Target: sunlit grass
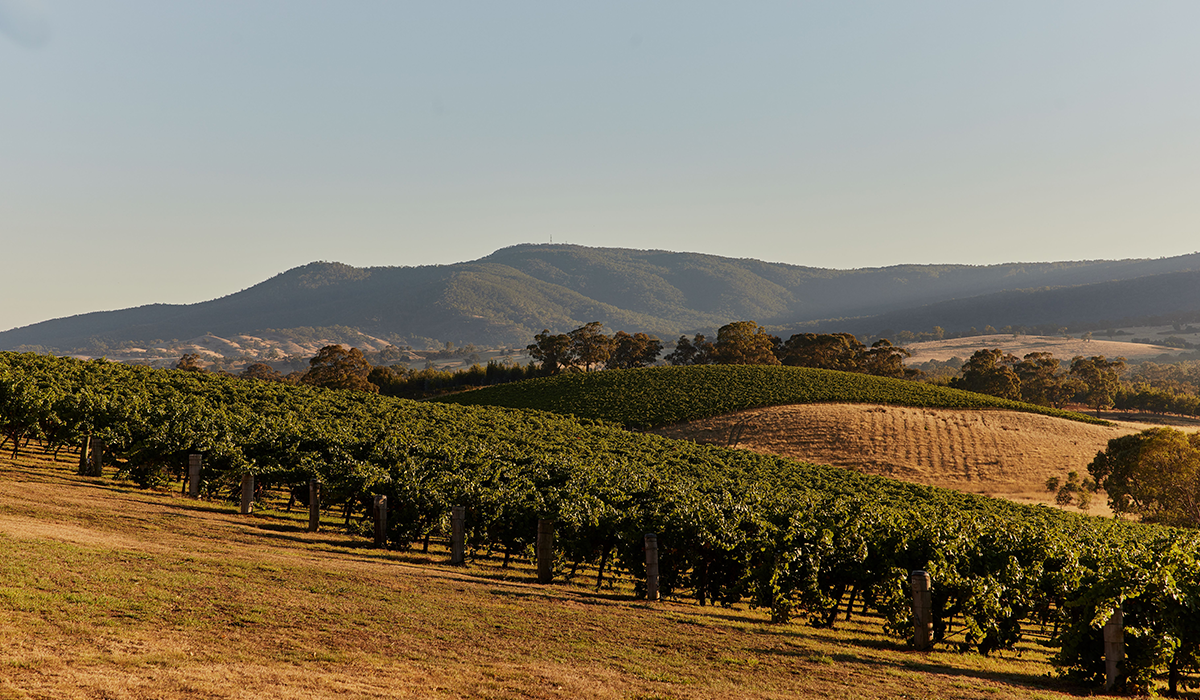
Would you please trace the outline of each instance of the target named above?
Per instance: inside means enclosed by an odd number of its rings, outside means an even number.
[[[364,538],[342,532],[340,515],[327,513],[320,533],[306,533],[307,513],[283,513],[281,504],[241,517],[231,504],[190,501],[171,491],[147,492],[111,480],[76,478],[71,464],[33,455],[0,463],[0,683],[0,697],[274,697],[719,698],[926,697],[995,698],[1060,697],[1079,690],[1049,678],[1045,651],[1032,644],[988,658],[945,651],[917,654],[879,632],[879,620],[859,616],[828,631],[799,624],[771,625],[763,612],[745,607],[699,607],[685,600],[650,604],[633,599],[631,581],[620,577],[596,593],[594,571],[585,569],[572,581],[538,586],[531,562],[519,560],[507,569],[485,554],[466,567],[450,567],[444,546],[395,552],[373,550]]]

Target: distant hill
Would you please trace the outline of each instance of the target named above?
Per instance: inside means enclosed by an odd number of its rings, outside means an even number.
[[[439,266],[357,268],[338,263],[316,262],[286,272],[235,294],[191,305],[158,304],[52,320],[0,333],[0,350],[32,345],[64,351],[96,345],[256,333],[266,330],[340,326],[401,344],[424,345],[436,340],[485,345],[525,344],[543,328],[564,332],[597,319],[613,330],[646,331],[665,339],[700,330],[708,332],[730,321],[751,319],[781,330],[821,326],[873,334],[888,326],[918,330],[933,326],[1032,323],[1006,307],[1024,304],[1030,314],[1059,323],[1094,315],[1088,290],[1055,297],[1017,290],[1070,287],[1162,277],[1126,300],[1121,313],[1146,315],[1167,308],[1200,310],[1200,301],[1188,281],[1200,278],[1200,254],[1153,260],[1087,261],[990,265],[917,265],[837,270],[689,253],[551,245],[517,245],[475,261]],[[993,309],[1006,320],[978,320]],[[1103,292],[1124,296],[1126,290],[1103,288]]]
[[[1152,318],[1180,317],[1200,312],[1200,271],[1184,271],[1057,288],[1018,289],[938,302],[915,308],[902,309],[864,318],[818,324],[823,329],[835,329],[848,332],[877,334],[888,329],[927,330],[936,325],[948,331],[967,331],[970,327],[1039,326],[1056,325],[1078,327],[1116,328],[1132,325],[1150,325],[1147,321]]]

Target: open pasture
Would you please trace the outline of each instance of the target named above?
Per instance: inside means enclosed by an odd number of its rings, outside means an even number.
[[[1131,362],[1154,360],[1190,352],[1182,348],[1109,339],[1101,333],[1095,333],[1094,339],[1086,340],[1074,337],[1001,334],[963,337],[952,339],[915,342],[904,346],[912,355],[906,362],[911,365],[935,360],[946,361],[954,357],[965,360],[978,350],[997,348],[1006,353],[1022,357],[1026,354],[1036,352],[1050,353],[1066,363],[1076,356],[1087,357],[1101,355],[1112,358],[1124,357]],[[1148,337],[1162,337],[1163,332],[1160,327],[1130,328],[1128,339],[1143,333]],[[1187,339],[1194,340],[1194,336],[1186,335]]]

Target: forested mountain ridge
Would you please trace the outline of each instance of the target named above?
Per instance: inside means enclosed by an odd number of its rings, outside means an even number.
[[[413,345],[433,339],[476,344],[524,344],[543,327],[562,332],[597,319],[610,328],[653,333],[665,339],[696,330],[712,329],[734,320],[751,319],[778,328],[800,327],[829,319],[843,319],[823,326],[854,327],[859,333],[878,333],[890,320],[865,318],[923,307],[935,310],[926,326],[953,324],[936,318],[935,304],[952,301],[961,316],[970,316],[971,297],[1039,288],[1087,285],[1184,272],[1200,273],[1200,254],[1152,260],[1084,261],[990,265],[914,265],[838,270],[690,253],[557,245],[526,244],[505,248],[478,260],[450,265],[358,268],[338,263],[316,262],[284,272],[248,289],[214,300],[187,305],[158,304],[52,320],[0,333],[0,349],[34,345],[66,351],[100,340],[111,343],[189,338],[208,333],[222,335],[288,328],[342,326]],[[1131,314],[1157,313],[1164,294],[1200,310],[1200,297],[1163,289],[1153,298],[1143,298]],[[971,319],[966,325],[1004,325],[1010,322]],[[1179,282],[1189,289],[1184,278],[1160,280],[1166,286]],[[1067,324],[1074,316],[1053,321]]]
[[[1116,327],[1146,323],[1148,318],[1192,317],[1200,314],[1200,271],[1184,271],[1065,287],[1010,290],[961,299],[952,299],[914,308],[903,309],[874,316],[817,324],[818,328],[849,332],[877,334],[886,329],[906,329],[923,330],[938,325],[949,331],[966,331],[969,327],[1038,326],[1056,325],[1071,326],[1104,325]]]

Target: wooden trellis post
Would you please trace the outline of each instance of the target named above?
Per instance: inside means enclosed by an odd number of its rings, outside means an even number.
[[[913,619],[914,627],[914,647],[919,651],[929,650],[932,646],[932,625],[931,580],[930,576],[927,572],[919,570],[912,572],[911,577]]]
[[[375,531],[375,546],[379,548],[387,549],[387,497],[383,495],[376,495],[374,499]]]
[[[644,537],[644,544],[646,564],[646,595],[648,601],[656,601],[660,599],[659,582],[659,569],[657,535],[648,533]]]
[[[77,473],[78,475],[85,476],[89,474],[89,454],[92,437],[88,435],[83,438],[80,454],[80,458]]]
[[[463,565],[465,561],[465,506],[455,506],[452,508],[451,551],[451,565]]]
[[[95,477],[103,476],[103,454],[106,447],[104,441],[94,437],[89,440],[90,446],[90,459],[88,467],[87,475]]]
[[[537,579],[539,583],[550,583],[553,578],[554,554],[554,520],[539,519],[538,523],[537,544]]]
[[[202,461],[202,455],[198,453],[191,453],[188,457],[188,495],[192,498],[199,498],[200,490],[200,476]]]
[[[244,515],[252,514],[253,510],[255,485],[255,479],[254,474],[243,474],[242,480],[241,503],[240,512]]]
[[[1118,681],[1123,669],[1124,653],[1124,637],[1123,610],[1118,607],[1103,628],[1104,649],[1106,676],[1105,690],[1112,690]]]
[[[309,513],[308,532],[318,532],[320,524],[320,489],[321,483],[315,479],[310,479],[308,486],[309,490]]]

